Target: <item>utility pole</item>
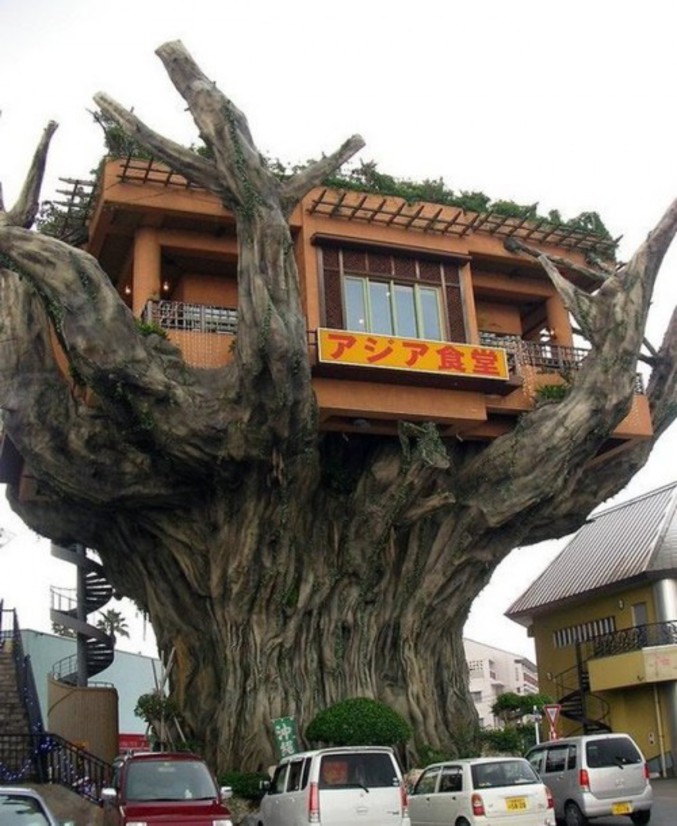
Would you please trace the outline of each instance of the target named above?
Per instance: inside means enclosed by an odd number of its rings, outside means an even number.
[[[535,704],[532,708],[533,719],[534,721],[535,743],[538,744],[540,743],[540,723],[543,718]]]
[[[87,597],[86,580],[86,573],[85,566],[77,565],[76,602],[77,620],[84,625],[87,623],[87,610],[86,601]],[[77,686],[86,687],[88,678],[87,669],[87,636],[77,631]],[[81,543],[74,543],[71,548],[79,557],[86,558],[86,547]]]

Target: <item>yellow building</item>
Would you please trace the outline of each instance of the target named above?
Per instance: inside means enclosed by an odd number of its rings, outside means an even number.
[[[510,608],[506,616],[527,627],[535,640],[541,690],[555,698],[560,705],[560,733],[569,734],[606,729],[628,732],[639,743],[655,773],[674,774],[677,752],[677,482],[592,516],[550,566]]]

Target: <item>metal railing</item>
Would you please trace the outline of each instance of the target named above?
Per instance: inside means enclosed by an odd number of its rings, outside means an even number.
[[[103,629],[89,623],[88,616],[108,603],[113,596],[113,589],[105,576],[102,565],[88,556],[86,547],[79,543],[72,543],[63,546],[52,542],[51,551],[53,556],[77,566],[77,585],[76,589],[64,588],[51,588],[51,620],[75,636],[77,651],[75,658],[69,656],[54,664],[52,673],[57,679],[68,684],[87,685],[89,677],[95,676],[109,666],[114,658],[114,638]]]
[[[157,325],[163,329],[226,334],[236,334],[238,315],[237,309],[216,306],[165,300],[150,300],[145,304],[142,319],[145,323]]]
[[[480,332],[480,343],[486,346],[502,348],[507,354],[508,367],[511,373],[519,373],[522,366],[528,366],[541,373],[556,373],[566,377],[579,370],[590,350],[586,348],[563,346],[547,342],[526,341],[515,335],[504,335],[488,332]],[[190,332],[213,333],[237,335],[238,311],[234,308],[164,300],[152,299],[147,302],[142,313],[143,323],[156,325],[164,330],[177,330]],[[636,374],[635,393],[644,394],[642,374]]]
[[[38,734],[44,730],[41,711],[30,659],[24,652],[17,613],[15,609],[8,610],[3,608],[0,603],[0,647],[4,645],[7,640],[11,640],[11,649],[15,672],[18,695],[26,713],[31,733]]]
[[[668,645],[677,645],[677,620],[658,623],[636,626],[594,638],[586,643],[581,644],[585,646],[584,655],[586,659],[606,657],[638,650],[649,647]]]
[[[610,712],[610,707],[607,701],[598,695],[590,692],[589,674],[585,663],[577,652],[577,664],[557,674],[554,679],[556,690],[557,701],[561,706],[560,715],[580,724],[580,730],[584,732],[601,728],[610,730],[609,720]]]
[[[549,342],[539,342],[523,340],[519,336],[480,332],[480,343],[486,346],[499,347],[505,350],[508,354],[508,363],[511,371],[519,372],[519,368],[524,365],[533,368],[540,373],[556,373],[564,377],[569,377],[582,367],[583,362],[591,351],[587,348],[557,345]],[[644,394],[644,384],[642,376],[638,373],[635,378],[635,393]]]
[[[32,734],[10,734],[0,733],[0,783],[11,783],[30,782],[59,784],[76,792],[81,796],[100,805],[102,788],[110,785],[112,777],[112,766],[94,755],[77,747],[60,736],[48,733]]]
[[[13,610],[5,610],[0,600],[0,649],[11,640],[11,651],[15,669],[17,692],[26,711],[30,732],[18,733],[0,732],[0,784],[25,782],[56,783],[65,786],[93,802],[100,804],[101,789],[110,784],[112,776],[112,766],[94,755],[74,745],[58,735],[45,732],[37,693],[29,656],[24,654],[17,612]]]

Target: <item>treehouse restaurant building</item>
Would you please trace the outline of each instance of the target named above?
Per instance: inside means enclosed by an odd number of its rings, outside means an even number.
[[[412,204],[398,197],[324,187],[312,190],[293,211],[290,222],[307,330],[307,343],[320,430],[364,434],[398,434],[398,422],[435,422],[442,437],[486,441],[511,431],[521,414],[548,398],[556,398],[587,352],[574,346],[569,314],[539,263],[527,254],[514,251],[518,244],[568,259],[575,265],[564,274],[584,290],[593,291],[599,284],[585,267],[587,254],[612,260],[614,244],[608,237],[576,227],[422,202]],[[211,369],[231,362],[238,323],[237,244],[235,220],[216,197],[151,160],[107,160],[92,188],[75,181],[58,235],[82,244],[99,262],[144,332],[162,331],[180,349],[188,365]],[[653,434],[648,404],[638,381],[630,412],[601,447],[602,452],[617,451]],[[23,501],[40,495],[37,482],[7,436],[0,450],[0,482],[10,483]],[[64,378],[70,378],[63,358]]]
[[[354,191],[319,188],[311,191],[295,209],[290,221],[307,323],[308,348],[321,430],[381,434],[396,434],[398,420],[436,422],[443,437],[488,441],[512,429],[518,416],[561,387],[587,351],[574,347],[569,315],[540,265],[527,255],[508,251],[511,240],[568,259],[584,268],[587,253],[611,259],[615,243],[607,237],[579,228],[452,207]],[[235,219],[214,196],[152,160],[108,160],[89,196],[81,183],[73,186],[66,222],[86,214],[87,248],[98,260],[137,319],[163,329],[191,366],[212,368],[229,362],[238,328]],[[648,405],[639,382],[631,409],[602,449],[615,450],[652,434]],[[6,444],[0,471],[5,481],[21,482],[23,496],[31,495],[30,468],[19,471]],[[598,284],[582,270],[565,273],[581,288],[592,291]]]

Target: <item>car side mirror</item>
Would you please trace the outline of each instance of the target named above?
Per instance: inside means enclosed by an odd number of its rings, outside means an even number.
[[[114,802],[117,798],[117,789],[110,787],[104,787],[101,791],[101,798],[104,803],[110,803]]]
[[[259,783],[259,789],[262,791],[267,792],[270,788],[270,784],[271,786],[270,780],[261,780]]]
[[[233,797],[233,791],[232,787],[228,786],[222,786],[220,789],[220,795],[222,800],[227,800]]]

